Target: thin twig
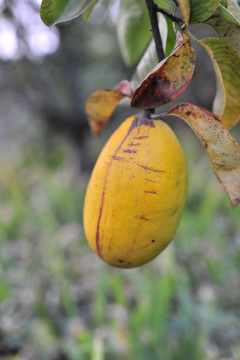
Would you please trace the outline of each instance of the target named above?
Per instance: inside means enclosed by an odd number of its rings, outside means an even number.
[[[166,16],[174,22],[176,22],[179,26],[181,30],[185,30],[186,29],[186,25],[184,21],[180,18],[175,16],[166,10],[160,7],[155,3],[154,4],[156,11],[161,13]]]

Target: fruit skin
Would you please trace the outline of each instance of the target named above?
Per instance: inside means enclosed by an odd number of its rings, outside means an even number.
[[[93,251],[109,264],[119,267],[128,268],[139,266],[153,259],[170,243],[176,231],[185,203],[187,191],[187,167],[182,149],[174,133],[166,123],[141,117],[133,116],[125,120],[122,124],[113,134],[104,147],[94,167],[88,186],[85,198],[83,219],[86,237]]]

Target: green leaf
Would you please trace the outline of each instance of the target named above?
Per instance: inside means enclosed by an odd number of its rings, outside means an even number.
[[[164,47],[165,51],[165,55],[166,57],[170,55],[170,54],[173,49],[174,45],[176,41],[176,34],[173,26],[173,22],[167,17],[165,17],[165,19],[167,23],[167,27],[168,31],[167,34],[166,45]]]
[[[43,0],[41,5],[40,14],[42,20],[46,25],[50,27],[58,23],[66,21],[74,18],[78,16],[84,12],[95,0]]]
[[[0,277],[0,301],[3,301],[8,299],[11,295],[11,289]]]
[[[210,38],[199,41],[199,42],[205,49],[208,53],[212,61],[216,73],[217,83],[217,93],[214,102],[213,111],[220,119],[223,124],[228,128],[230,128],[235,125],[240,121],[240,104],[239,100],[240,78],[240,56],[232,46],[220,39],[214,38]]]
[[[215,11],[219,5],[220,1],[221,0],[210,0],[212,1],[206,0],[200,0],[202,1],[196,0],[190,0],[190,16],[189,23],[193,24],[196,23],[200,23],[204,21],[210,17]]]
[[[183,15],[186,25],[190,24],[199,23],[203,22],[211,16],[217,8],[220,2],[220,0],[210,0],[212,1],[206,0],[177,0],[179,6]],[[223,2],[226,4],[226,1]]]
[[[212,18],[218,17],[220,18],[236,24],[236,25],[240,25],[240,21],[231,13],[229,9],[220,4],[216,11],[207,21],[211,19]]]
[[[236,3],[234,0],[228,0],[228,9],[229,11],[236,19],[240,21],[240,8]]]
[[[144,0],[121,0],[119,9],[117,25],[117,34],[121,52],[125,63],[129,65],[134,63],[142,54],[151,38],[150,25],[147,8]]]
[[[148,12],[145,0],[121,0],[119,8],[117,26],[117,30],[118,40],[123,59],[128,66],[136,62],[141,56],[148,45],[152,37],[151,29]],[[171,7],[167,2],[163,0],[157,1],[158,5],[167,10]]]
[[[220,4],[218,8],[214,14],[206,21],[206,24],[210,25],[215,31],[219,37],[230,44],[239,52],[240,52],[240,23],[230,12],[230,11]]]
[[[158,63],[158,59],[157,57],[155,44],[153,39],[149,45],[136,68],[131,80],[131,84],[133,89],[136,89],[143,80]]]
[[[87,23],[92,12],[95,6],[98,2],[100,0],[94,0],[92,4],[87,8],[83,14],[83,18],[86,23]]]
[[[190,12],[190,0],[177,0],[179,6],[183,15],[184,19],[184,20],[187,26],[189,24]]]
[[[167,2],[171,5],[173,5],[176,10],[176,7],[178,7],[178,3],[177,0],[167,0]],[[155,2],[158,3],[158,1]]]
[[[227,0],[220,0],[220,4],[224,6],[226,9],[228,6]]]

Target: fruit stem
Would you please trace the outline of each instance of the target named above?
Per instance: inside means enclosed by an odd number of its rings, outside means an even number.
[[[156,109],[146,109],[145,111],[144,109],[143,117],[149,119],[151,119],[154,114],[155,110]]]

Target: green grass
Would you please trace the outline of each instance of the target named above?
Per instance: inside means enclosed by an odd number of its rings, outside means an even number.
[[[239,324],[240,278],[240,206],[233,211],[228,199],[211,171],[208,157],[190,132],[188,142],[182,140],[189,167],[189,195],[181,222],[174,240],[168,248],[152,262],[140,268],[129,270],[121,270],[108,266],[93,254],[85,239],[82,224],[82,210],[87,178],[78,172],[77,161],[70,146],[52,138],[51,152],[35,144],[25,149],[17,162],[1,154],[0,195],[0,347],[11,350],[17,343],[18,354],[11,359],[20,360],[55,360],[59,359],[80,360],[185,360],[240,359],[240,328]],[[184,134],[178,129],[180,138]],[[0,355],[0,359],[11,358]]]

